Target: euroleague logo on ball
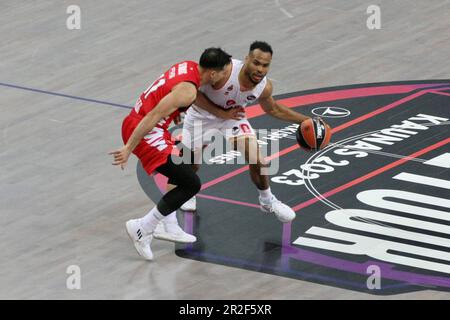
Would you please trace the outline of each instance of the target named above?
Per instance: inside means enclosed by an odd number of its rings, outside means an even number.
[[[328,144],[331,138],[332,134],[332,130],[328,124],[318,117],[313,117],[315,118],[310,118],[302,122],[298,129],[297,128],[296,137],[297,141],[300,147],[305,150],[310,152],[319,150],[325,148]]]
[[[317,133],[316,136],[318,139],[322,138],[322,134],[325,129],[325,126],[322,124],[321,124],[319,119],[313,119],[316,124],[317,129]]]

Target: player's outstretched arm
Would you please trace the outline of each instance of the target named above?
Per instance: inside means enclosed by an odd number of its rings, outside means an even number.
[[[268,80],[265,88],[263,92],[259,98],[259,102],[263,110],[268,114],[276,118],[286,121],[296,123],[300,123],[310,117],[304,115],[300,113],[294,111],[286,106],[283,105],[274,100],[272,96],[273,88],[272,84],[270,80]]]
[[[244,112],[243,108],[232,108],[228,110],[224,110],[219,106],[215,104],[205,95],[200,91],[198,91],[197,96],[195,101],[195,105],[207,111],[217,117],[220,118],[230,120],[228,119],[240,120],[243,116],[240,114]]]
[[[170,115],[179,108],[188,106],[194,102],[196,97],[197,91],[196,87],[192,84],[187,82],[183,82],[176,85],[169,94],[164,97],[152,111],[145,116],[134,130],[127,143],[127,144],[120,149],[110,152],[109,154],[114,156],[114,160],[113,165],[121,165],[122,169],[123,169],[127,162],[130,155],[144,137],[146,135],[153,129],[160,120]]]

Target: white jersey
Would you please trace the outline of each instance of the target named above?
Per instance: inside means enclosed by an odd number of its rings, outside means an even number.
[[[261,95],[267,83],[267,79],[265,76],[259,84],[255,86],[252,90],[246,91],[242,91],[239,82],[239,74],[243,66],[243,62],[236,59],[232,59],[232,70],[229,78],[222,88],[215,90],[210,84],[201,86],[199,90],[205,94],[212,102],[224,109],[229,109],[235,107],[245,107],[249,104],[254,103]],[[194,113],[198,116],[200,115],[212,119],[218,118],[205,110],[199,107],[194,104],[191,108],[189,108],[187,113]]]

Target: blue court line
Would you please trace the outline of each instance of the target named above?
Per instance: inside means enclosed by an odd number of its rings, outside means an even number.
[[[0,82],[0,86],[24,90],[34,92],[50,95],[79,100],[89,102],[106,105],[123,108],[128,109],[133,109],[131,108],[133,107],[124,105],[93,99],[85,98],[77,96],[70,95],[53,92],[49,91],[32,88],[26,87]]]

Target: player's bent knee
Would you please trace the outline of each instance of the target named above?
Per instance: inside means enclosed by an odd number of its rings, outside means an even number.
[[[191,180],[191,184],[189,186],[189,190],[192,194],[192,196],[193,196],[199,192],[201,188],[201,181],[198,175],[196,173]]]
[[[196,172],[200,169],[200,164],[192,164],[191,166],[195,173]]]
[[[239,151],[244,154],[257,154],[258,149],[258,145],[256,136],[254,135],[243,135],[235,138],[231,141],[234,148],[234,149]]]

